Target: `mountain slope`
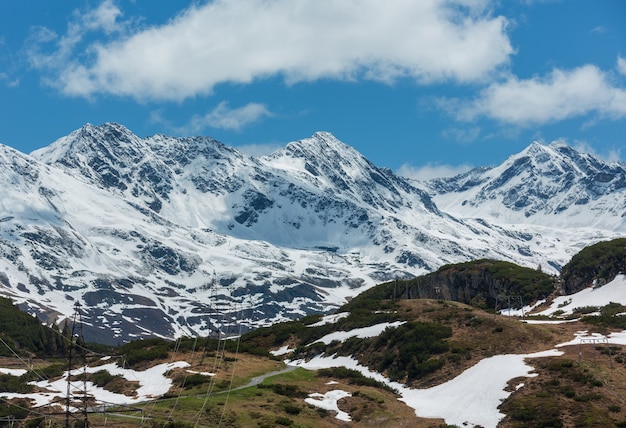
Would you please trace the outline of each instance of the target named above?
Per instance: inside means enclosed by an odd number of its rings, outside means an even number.
[[[604,162],[588,154],[580,153],[559,141],[546,146],[535,142],[523,151],[508,158],[503,164],[493,168],[479,168],[453,178],[433,180],[426,184],[438,206],[444,211],[465,217],[491,218],[495,222],[509,224],[542,224],[549,227],[583,228],[588,227],[622,232],[626,231],[624,220],[626,187],[626,165],[618,162]]]
[[[0,145],[0,182],[2,189],[0,220],[0,279],[3,294],[12,297],[24,308],[49,320],[69,317],[78,301],[88,322],[87,340],[114,343],[152,334],[169,338],[184,334],[214,334],[240,328],[245,329],[333,309],[375,284],[397,278],[409,278],[433,271],[445,264],[485,258],[506,260],[556,273],[582,246],[619,235],[619,228],[595,229],[570,227],[570,209],[558,212],[563,227],[546,229],[543,220],[535,224],[503,224],[500,217],[453,216],[440,207],[437,199],[447,194],[439,188],[434,198],[415,184],[369,162],[354,149],[325,132],[294,142],[269,156],[252,158],[207,137],[174,138],[162,135],[140,138],[118,123],[99,126],[88,125],[28,156]],[[615,224],[619,205],[613,197],[614,209],[603,211],[597,226]],[[596,160],[571,153],[587,160],[579,163],[600,169]],[[615,179],[603,188],[622,192]],[[521,167],[517,174],[529,174],[536,170]],[[492,169],[482,172],[497,181]],[[554,189],[565,182],[554,179]],[[607,204],[610,197],[597,196]]]

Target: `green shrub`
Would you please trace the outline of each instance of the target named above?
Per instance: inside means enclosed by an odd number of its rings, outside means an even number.
[[[90,375],[89,380],[97,386],[103,387],[113,380],[119,377],[111,375],[108,371],[104,370],[100,370]]]
[[[599,311],[599,307],[595,306],[585,306],[583,307],[578,307],[573,310],[572,313],[577,314],[585,315]]]
[[[300,414],[301,410],[301,407],[291,404],[285,404],[284,409],[286,413],[292,415],[296,415]]]
[[[0,374],[0,392],[23,393],[31,393],[33,390],[33,386],[26,383],[19,377],[11,375],[5,374]]]
[[[30,412],[30,400],[26,399],[19,399],[14,401],[13,399],[11,403],[5,402],[0,404],[0,417],[12,416],[16,419],[22,419],[26,417]]]
[[[330,413],[327,409],[319,407],[317,407],[316,410],[317,414],[322,418],[328,417],[330,414]]]
[[[62,376],[65,372],[68,367],[63,364],[52,364],[34,371],[29,371],[21,376],[22,381],[27,382],[41,380],[42,376],[45,379],[50,379]]]
[[[124,354],[126,364],[131,367],[136,367],[139,363],[167,358],[172,344],[162,339],[147,339],[135,341],[122,345],[119,349],[120,352]]]
[[[444,359],[431,360],[432,356],[444,353],[449,350],[449,345],[445,340],[452,335],[451,327],[439,324],[423,322],[408,322],[395,328],[389,328],[382,332],[377,339],[373,339],[373,349],[384,349],[384,357],[377,362],[378,367],[386,370],[391,380],[401,380],[406,377],[409,382],[434,371],[443,366]]]
[[[46,427],[46,421],[44,417],[35,417],[24,422],[24,428],[37,428]]]
[[[292,426],[293,424],[293,422],[290,418],[280,416],[275,418],[275,422],[277,425],[284,426]]]
[[[387,390],[395,393],[395,390],[384,383],[371,378],[367,377],[360,372],[356,370],[343,367],[333,367],[331,368],[326,368],[318,370],[318,376],[346,380],[349,384],[361,386],[370,386]]]
[[[186,389],[190,389],[194,387],[209,383],[212,381],[212,377],[197,373],[191,374],[183,375],[176,377],[173,381],[173,383],[180,387],[184,387]]]
[[[292,398],[304,398],[308,396],[308,394],[300,389],[297,385],[276,383],[268,384],[261,383],[263,384],[258,385],[258,388],[269,389],[278,394]]]
[[[407,375],[408,379],[416,379],[427,375],[434,372],[439,369],[444,365],[444,361],[441,359],[429,359],[424,362],[420,363],[410,363],[407,369]]]

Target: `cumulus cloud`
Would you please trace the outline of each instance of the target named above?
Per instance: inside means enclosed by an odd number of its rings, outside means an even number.
[[[429,163],[418,167],[407,164],[402,165],[396,172],[399,175],[403,177],[419,181],[425,181],[436,178],[451,177],[464,173],[472,169],[473,167],[469,165],[459,165],[455,166],[451,165]]]
[[[179,100],[211,92],[215,85],[226,82],[247,84],[256,80],[278,75],[290,83],[326,78],[339,79],[368,79],[391,82],[400,77],[408,77],[422,83],[446,81],[467,82],[481,81],[507,64],[513,52],[506,30],[507,18],[490,15],[490,1],[444,0],[413,1],[353,0],[320,1],[316,0],[253,0],[242,2],[218,0],[203,4],[195,4],[162,26],[137,29],[134,33],[112,40],[91,42],[80,50],[89,54],[86,59],[75,52],[57,65],[55,84],[65,94],[85,97],[100,93],[134,97],[141,99]],[[105,1],[97,11],[80,16],[72,36],[98,28],[110,34],[118,29],[120,12],[111,1]],[[57,50],[67,52],[62,45],[64,37],[68,46],[76,46],[76,39],[69,34],[57,40]]]
[[[494,83],[482,90],[478,98],[469,103],[459,103],[459,100],[450,100],[447,108],[456,110],[459,120],[473,120],[481,116],[495,119],[502,122],[521,126],[553,122],[595,113],[605,117],[620,118],[626,116],[626,90],[615,85],[609,74],[602,71],[594,65],[585,65],[571,70],[555,69],[545,77],[534,77],[530,79],[519,79],[514,76],[503,82]]]
[[[458,142],[463,143],[469,143],[475,141],[479,137],[481,130],[479,127],[452,127],[442,131],[442,136],[447,139],[451,139]]]
[[[75,32],[79,33],[84,30],[82,29],[91,31],[102,30],[106,33],[110,34],[122,31],[125,26],[118,20],[122,15],[122,11],[114,4],[112,0],[105,0],[95,9],[83,14],[75,12],[78,18],[78,23],[73,24]]]
[[[620,56],[618,56],[617,63],[617,68],[618,72],[622,75],[626,75],[626,59],[625,59]]]
[[[0,81],[5,82],[6,85],[11,88],[19,86],[20,81],[19,78],[11,78],[8,73],[2,72],[0,72]]]
[[[184,133],[197,133],[208,127],[216,129],[232,130],[237,131],[248,125],[258,121],[263,118],[272,116],[272,114],[264,104],[256,103],[251,103],[239,108],[231,109],[226,101],[222,101],[212,110],[204,115],[196,115],[192,117],[188,123],[178,130]]]
[[[622,158],[621,155],[621,151],[619,148],[615,149],[609,149],[604,152],[598,152],[596,148],[591,144],[584,140],[575,140],[571,141],[571,142],[564,138],[561,138],[554,141],[564,143],[569,145],[579,152],[583,153],[587,153],[608,162],[620,162]]]
[[[75,11],[72,18],[68,24],[65,34],[60,35],[48,28],[43,26],[32,27],[26,44],[26,52],[30,65],[35,68],[52,71],[55,75],[43,80],[54,86],[65,84],[58,80],[68,70],[80,71],[79,62],[87,58],[88,54],[93,50],[93,46],[84,46],[86,36],[92,33],[103,33],[110,37],[116,37],[125,34],[126,27],[131,23],[117,20],[122,16],[121,10],[110,0],[105,0],[95,9],[85,12]],[[75,88],[82,87],[89,82],[84,77],[77,74],[75,82],[64,82]]]

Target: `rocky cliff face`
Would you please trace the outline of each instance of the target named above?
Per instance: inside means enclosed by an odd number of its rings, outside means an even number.
[[[465,263],[443,267],[435,272],[419,277],[414,280],[408,281],[396,291],[401,298],[423,298],[452,300],[480,307],[490,308],[521,307],[535,302],[552,294],[557,287],[557,278],[546,274],[540,271],[522,267],[506,262],[490,260],[479,260]]]

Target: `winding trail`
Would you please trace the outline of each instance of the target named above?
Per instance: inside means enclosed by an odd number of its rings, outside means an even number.
[[[258,385],[263,382],[267,378],[286,373],[293,371],[299,367],[295,366],[289,366],[285,368],[277,371],[269,372],[252,378],[247,384],[231,389],[231,392],[234,391]],[[223,391],[219,393],[223,393],[227,391]]]

